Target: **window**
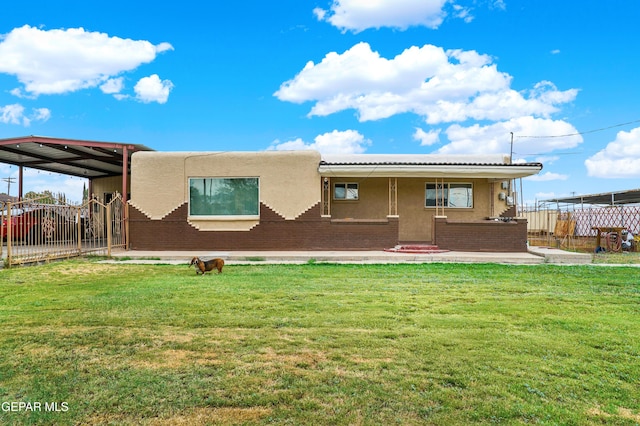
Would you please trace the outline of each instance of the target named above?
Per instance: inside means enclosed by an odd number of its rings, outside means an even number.
[[[334,183],[334,194],[333,198],[336,200],[358,200],[358,183]]]
[[[427,183],[426,186],[425,207],[432,207],[465,208],[473,208],[473,193],[472,184],[466,183],[453,183],[435,184]]]
[[[189,178],[189,216],[196,216],[222,218],[254,218],[259,217],[259,178]]]

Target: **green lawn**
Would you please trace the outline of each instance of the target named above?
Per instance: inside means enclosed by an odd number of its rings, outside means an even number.
[[[228,265],[222,275],[197,276],[188,266],[103,264],[88,260],[72,260],[40,266],[0,270],[0,424],[293,424],[361,425],[420,424],[448,425],[487,424],[602,424],[631,425],[640,423],[640,269],[632,267],[586,266],[518,266],[471,264],[379,265]]]

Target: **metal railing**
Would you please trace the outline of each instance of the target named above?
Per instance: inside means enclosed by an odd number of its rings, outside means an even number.
[[[83,205],[77,206],[60,203],[42,202],[42,200],[23,200],[16,202],[6,202],[0,205],[0,234],[2,238],[0,253],[7,267],[24,264],[78,256],[91,253],[110,256],[113,248],[127,248],[126,205],[117,193],[109,203],[104,203],[94,197]]]

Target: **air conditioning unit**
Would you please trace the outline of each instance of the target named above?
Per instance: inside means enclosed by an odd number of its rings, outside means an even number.
[[[506,198],[506,193],[504,192],[500,192],[498,195],[498,199],[502,201],[504,201]]]
[[[514,197],[512,196],[508,196],[506,200],[507,201],[507,205],[509,206],[513,206],[515,205],[514,201]]]
[[[504,190],[508,189],[509,184],[508,181],[502,181],[501,184],[501,188]]]

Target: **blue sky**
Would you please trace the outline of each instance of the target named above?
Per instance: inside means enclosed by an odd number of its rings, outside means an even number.
[[[640,1],[465,0],[298,0],[217,2],[189,1],[174,2],[118,1],[38,1],[5,3],[0,21],[0,139],[30,135],[143,144],[160,151],[252,151],[311,148],[324,152],[403,153],[509,153],[512,132],[514,161],[541,161],[545,166],[540,175],[523,180],[524,201],[638,188],[640,171]],[[29,171],[25,173],[25,191],[64,191],[69,199],[79,201],[84,180]],[[0,178],[17,176],[17,168],[0,163]]]

